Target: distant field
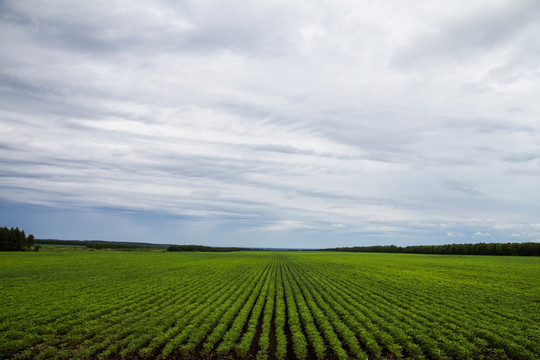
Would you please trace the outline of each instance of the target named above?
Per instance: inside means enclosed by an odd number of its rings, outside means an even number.
[[[26,359],[77,358],[120,359],[215,358],[302,359],[345,358],[486,359],[540,359],[540,257],[447,256],[402,254],[299,252],[181,253],[94,251],[50,251],[41,253],[0,253],[0,358]]]
[[[51,244],[39,244],[38,246],[40,247],[40,251],[48,251],[65,250],[63,249],[70,250],[78,249],[85,250],[87,246],[81,245],[73,245],[67,244],[63,245]]]

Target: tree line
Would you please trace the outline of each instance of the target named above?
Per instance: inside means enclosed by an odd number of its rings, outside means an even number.
[[[24,251],[31,250],[35,244],[35,240],[32,234],[26,236],[25,232],[17,227],[8,229],[7,227],[2,227],[0,230],[0,251]]]
[[[165,249],[172,252],[179,251],[219,252],[244,251],[254,250],[249,248],[227,247],[214,247],[198,245],[178,245],[156,244],[150,243],[128,242],[105,241],[97,240],[69,240],[47,239],[36,239],[35,244],[42,244],[62,246],[68,245],[75,246],[83,246],[89,249],[106,249],[129,250],[160,250]]]
[[[172,252],[195,252],[193,251],[202,252],[223,252],[244,251],[249,251],[254,250],[249,248],[229,247],[214,247],[198,245],[171,245],[167,247],[167,251]]]
[[[495,255],[518,256],[540,256],[540,243],[527,242],[525,243],[481,243],[459,244],[433,245],[424,245],[400,247],[395,245],[379,246],[346,247],[325,249],[320,249],[325,251],[356,252],[400,253],[435,254],[466,255]]]
[[[137,242],[119,242],[113,241],[91,240],[69,240],[47,239],[35,239],[36,244],[42,244],[62,246],[68,245],[75,246],[84,246],[90,249],[124,249],[128,250],[143,249],[164,249],[168,246],[164,244],[141,243]]]
[[[124,242],[102,241],[86,241],[85,243],[87,248],[94,249],[111,249],[126,250],[149,249],[164,249],[167,245],[159,244],[142,243],[130,242]]]

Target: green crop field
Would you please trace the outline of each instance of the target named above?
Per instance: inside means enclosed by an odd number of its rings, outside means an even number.
[[[278,359],[351,358],[368,359],[536,359],[540,358],[540,257],[445,256],[401,254],[303,252],[172,253],[160,252],[80,251],[50,251],[41,253],[0,253],[0,357],[12,359],[40,358],[159,359],[237,358]]]

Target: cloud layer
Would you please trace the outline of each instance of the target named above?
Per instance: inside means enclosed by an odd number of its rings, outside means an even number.
[[[537,100],[540,88],[539,2],[532,1],[455,1],[399,3],[384,1],[286,2],[282,1],[218,2],[163,2],[131,4],[119,1],[96,1],[76,5],[63,1],[5,1],[0,4],[0,127],[0,196],[2,217],[43,237],[132,239],[159,242],[196,242],[217,245],[311,247],[382,243],[409,244],[478,241],[540,241],[540,106]]]

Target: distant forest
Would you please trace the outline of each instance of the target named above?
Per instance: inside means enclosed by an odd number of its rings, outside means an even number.
[[[16,228],[1,227],[0,232],[0,251],[16,251],[39,250],[39,245],[80,246],[90,249],[146,250],[165,250],[169,252],[222,252],[268,250],[273,249],[265,249],[230,247],[215,247],[199,245],[177,245],[131,242],[124,242],[89,240],[34,239],[33,235],[26,236],[24,231]],[[495,255],[518,256],[540,256],[540,243],[528,242],[526,243],[483,243],[411,246],[401,247],[393,245],[381,246],[368,246],[319,249],[312,251],[360,252],[395,253],[436,254],[461,255]]]
[[[89,240],[68,240],[46,239],[35,239],[36,244],[43,244],[63,246],[67,245],[76,246],[84,246],[91,249],[127,249],[125,250],[133,249],[131,250],[140,249],[164,249],[169,245],[163,244],[142,243],[136,242],[119,242],[111,241]]]
[[[354,252],[400,253],[433,254],[466,255],[489,255],[524,256],[540,256],[540,243],[526,242],[528,243],[486,243],[464,244],[432,245],[426,245],[399,247],[394,245],[382,246],[346,247],[337,248],[321,249],[323,251]]]
[[[167,251],[174,252],[194,251],[203,252],[223,252],[244,251],[251,251],[256,249],[245,248],[231,247],[213,247],[198,245],[171,245],[167,247]]]
[[[91,249],[106,249],[129,250],[165,250],[172,252],[186,251],[191,252],[195,251],[202,252],[220,252],[243,251],[248,251],[253,249],[233,247],[214,247],[198,245],[179,245],[157,244],[148,243],[128,242],[103,241],[97,240],[68,240],[46,239],[36,239],[35,244],[42,244],[62,246],[82,246]]]
[[[27,237],[24,231],[19,229],[18,227],[9,229],[6,227],[2,227],[0,230],[0,251],[24,251],[32,249],[34,246],[34,236],[31,234]]]

